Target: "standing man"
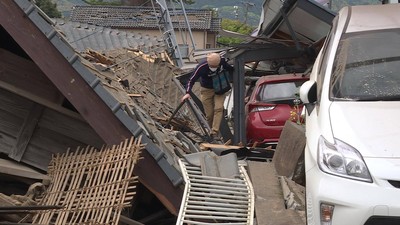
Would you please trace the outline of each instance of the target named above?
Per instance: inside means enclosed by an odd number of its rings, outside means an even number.
[[[181,101],[185,101],[186,99],[190,98],[190,93],[193,86],[196,81],[200,78],[200,83],[201,87],[200,92],[201,96],[200,97],[206,116],[207,121],[212,130],[211,131],[211,136],[214,138],[219,138],[219,129],[220,125],[223,115],[223,106],[226,93],[220,94],[216,94],[214,90],[212,76],[224,70],[231,72],[233,71],[233,67],[226,62],[226,60],[216,53],[212,53],[207,56],[207,61],[198,64],[195,69],[188,81],[186,88],[186,94],[182,97]]]

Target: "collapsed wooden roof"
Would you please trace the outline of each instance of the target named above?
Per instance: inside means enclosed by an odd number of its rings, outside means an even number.
[[[180,173],[174,165],[176,145],[171,142],[165,142],[165,137],[155,130],[160,129],[145,112],[138,105],[127,92],[123,80],[127,80],[128,86],[132,80],[117,76],[108,70],[99,71],[96,67],[76,54],[61,34],[56,31],[47,17],[28,0],[5,0],[0,2],[0,52],[1,56],[0,91],[0,113],[4,115],[0,121],[0,151],[17,161],[23,162],[44,170],[54,153],[66,151],[69,146],[72,150],[75,146],[90,145],[97,147],[116,144],[132,136],[142,136],[142,143],[146,144],[146,150],[142,154],[143,158],[135,168],[134,173],[139,177],[139,181],[155,194],[171,213],[177,214],[182,194],[181,184],[183,180]],[[172,109],[167,109],[160,100],[158,109],[166,109],[165,114],[171,113]],[[153,93],[142,89],[140,94]],[[139,91],[131,89],[133,94]],[[154,128],[154,132],[148,131]]]

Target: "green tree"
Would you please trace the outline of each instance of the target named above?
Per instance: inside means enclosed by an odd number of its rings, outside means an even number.
[[[254,29],[254,27],[247,25],[240,21],[236,20],[226,19],[222,19],[222,21],[221,25],[222,29],[235,32],[246,35],[250,35],[251,33]],[[218,40],[218,43],[223,45],[227,45],[229,46],[237,44],[242,43],[244,40],[240,38],[226,37],[221,36]]]
[[[59,10],[58,12],[57,5],[57,4],[52,2],[51,0],[36,0],[36,5],[44,12],[50,17],[53,18],[61,18],[61,14]]]

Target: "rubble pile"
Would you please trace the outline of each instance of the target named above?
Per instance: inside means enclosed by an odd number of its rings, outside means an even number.
[[[123,49],[106,51],[100,53],[93,51],[88,51],[83,56],[90,61],[93,65],[85,65],[89,67],[95,67],[92,72],[96,74],[102,80],[104,84],[118,90],[119,93],[114,94],[114,96],[124,92],[128,93],[129,100],[125,96],[121,96],[121,102],[127,101],[138,109],[142,110],[144,114],[149,115],[154,120],[160,122],[160,124],[165,125],[172,115],[174,110],[178,107],[181,98],[183,94],[179,83],[173,80],[174,77],[188,72],[175,67],[164,53],[154,53],[152,55],[145,54],[137,50]],[[171,123],[172,128],[182,131],[193,131],[196,133],[201,133],[200,128],[190,108],[184,105],[174,117]]]

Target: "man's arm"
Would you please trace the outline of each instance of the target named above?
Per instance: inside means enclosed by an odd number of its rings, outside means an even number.
[[[181,98],[181,102],[185,101],[185,100],[190,98],[190,93],[192,88],[194,84],[199,78],[201,74],[201,73],[207,65],[206,63],[200,63],[195,69],[189,79],[186,85],[186,94]]]

